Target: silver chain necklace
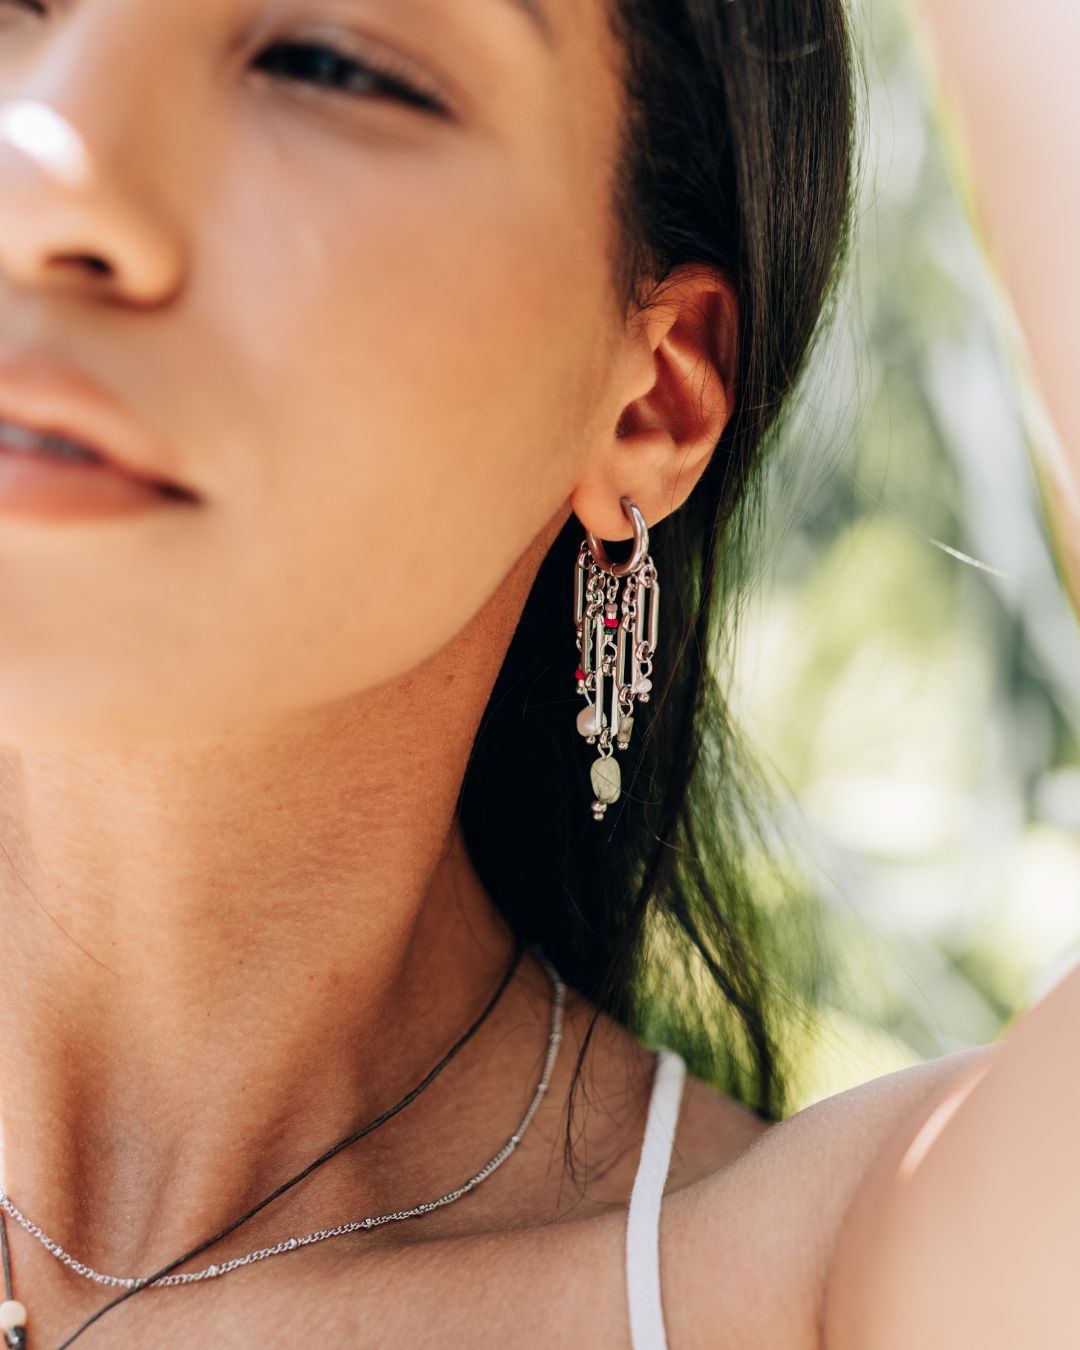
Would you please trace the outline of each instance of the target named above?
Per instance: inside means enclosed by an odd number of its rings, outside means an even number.
[[[332,1238],[425,1214],[462,1198],[499,1168],[518,1147],[548,1088],[561,1041],[566,987],[557,973],[540,951],[536,952],[552,983],[551,1027],[543,1070],[529,1105],[516,1130],[492,1158],[475,1174],[459,1186],[437,1198],[408,1208],[346,1222],[334,1227],[284,1239],[275,1244],[196,1271],[167,1274],[144,1284],[145,1277],[123,1277],[104,1274],[77,1260],[16,1207],[0,1185],[0,1208],[39,1242],[54,1258],[79,1275],[100,1285],[131,1290],[140,1285],[145,1288],[158,1288],[196,1283],[221,1276],[269,1257],[301,1249]],[[26,1347],[26,1317],[23,1305],[10,1301],[0,1305],[0,1328],[9,1347]],[[8,1325],[12,1318],[21,1315],[21,1320]]]

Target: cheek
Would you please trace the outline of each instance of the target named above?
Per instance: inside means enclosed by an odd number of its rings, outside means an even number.
[[[308,160],[309,181],[298,191],[294,184],[244,264],[249,297],[241,346],[264,381],[259,491],[233,504],[231,554],[222,583],[222,601],[243,616],[244,645],[276,672],[280,698],[306,702],[337,697],[403,673],[440,649],[473,617],[571,492],[585,441],[582,423],[595,397],[603,280],[595,244],[557,196],[555,171],[520,173],[482,147],[441,158],[359,152],[348,192],[327,197],[327,184],[342,183],[342,167]],[[286,282],[274,286],[287,258]]]

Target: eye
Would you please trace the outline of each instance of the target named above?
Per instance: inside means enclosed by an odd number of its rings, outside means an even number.
[[[259,56],[255,63],[256,69],[293,83],[308,84],[354,97],[372,95],[402,102],[420,111],[445,116],[448,110],[434,91],[421,87],[417,79],[387,56],[366,56],[363,60],[324,43],[308,42],[275,43]]]

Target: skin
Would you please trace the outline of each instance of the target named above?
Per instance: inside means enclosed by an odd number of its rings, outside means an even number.
[[[569,513],[608,542],[631,537],[618,498],[630,495],[651,525],[686,500],[730,414],[735,301],[724,279],[699,269],[678,274],[647,318],[622,312],[610,279],[610,175],[623,98],[601,4],[547,0],[551,45],[505,0],[387,4],[302,0],[81,0],[39,12],[29,0],[0,7],[0,99],[38,99],[82,141],[89,174],[77,187],[27,152],[0,146],[0,309],[4,337],[92,373],[172,446],[195,507],[57,527],[0,520],[0,921],[5,939],[0,1001],[0,1171],[15,1200],[81,1259],[113,1274],[148,1273],[218,1228],[414,1085],[483,1006],[509,958],[512,942],[462,848],[453,809],[479,719],[540,561]],[[402,1263],[409,1248],[569,1216],[577,1223],[626,1203],[647,1099],[650,1054],[606,1022],[587,1065],[593,1100],[583,1144],[607,1171],[582,1190],[561,1175],[565,1092],[588,1008],[575,996],[553,1088],[514,1162],[462,1204],[347,1244],[326,1244],[199,1289],[142,1295],[106,1323],[117,1344],[150,1344],[196,1317],[225,1344],[317,1316],[319,1282],[347,1279],[349,1316],[363,1314],[355,1257]],[[475,1172],[513,1132],[535,1083],[548,1033],[548,983],[531,956],[485,1029],[418,1104],[255,1219],[207,1261],[438,1194]],[[266,75],[253,64],[274,42],[318,39],[410,60],[418,78],[443,89],[452,113],[441,120],[371,88],[353,97]],[[103,1300],[11,1225],[18,1286],[40,1343],[54,1343]],[[763,1127],[736,1104],[692,1083],[677,1185],[712,1171]],[[441,1273],[429,1325],[438,1333],[462,1284]]]

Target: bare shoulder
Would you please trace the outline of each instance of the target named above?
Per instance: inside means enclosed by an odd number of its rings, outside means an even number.
[[[915,1129],[956,1081],[1001,1049],[992,1043],[890,1073],[819,1102],[773,1125],[763,1121],[699,1081],[689,1078],[662,1222],[664,1305],[671,1343],[681,1350],[821,1350],[824,1285],[841,1223],[874,1159],[895,1135]],[[705,1170],[718,1145],[706,1143],[713,1127],[723,1124],[724,1138],[718,1166]]]

